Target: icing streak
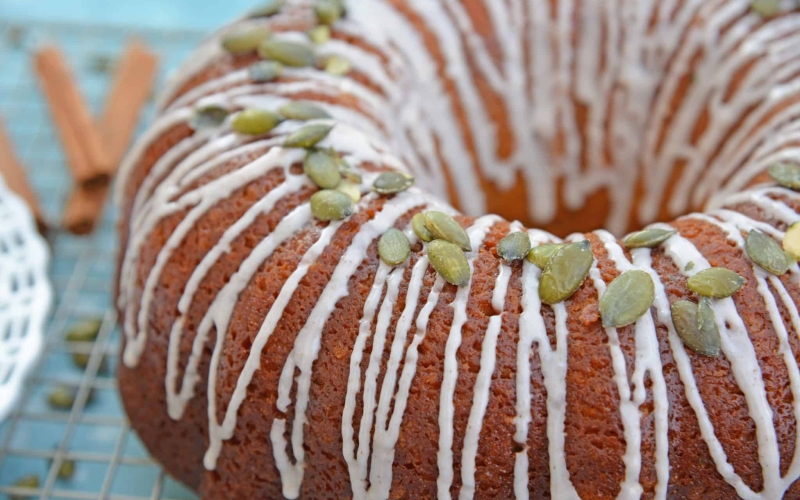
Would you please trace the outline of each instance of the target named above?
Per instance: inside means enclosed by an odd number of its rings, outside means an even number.
[[[798,206],[800,195],[773,187],[743,188],[771,162],[796,157],[800,126],[792,122],[800,87],[792,78],[800,69],[796,48],[800,35],[800,12],[764,22],[749,12],[749,0],[639,1],[624,9],[615,1],[475,0],[486,12],[478,31],[474,14],[459,0],[349,0],[347,14],[333,32],[347,34],[317,48],[322,55],[339,54],[352,62],[356,78],[333,76],[315,69],[289,69],[280,81],[254,85],[243,70],[213,78],[182,94],[177,89],[222,56],[218,38],[236,25],[213,35],[177,75],[164,95],[161,114],[123,162],[118,190],[120,200],[147,150],[172,129],[188,121],[195,106],[213,104],[236,110],[246,107],[277,108],[294,99],[312,101],[329,112],[334,129],[318,147],[335,150],[364,177],[363,196],[355,210],[362,219],[297,333],[275,389],[277,416],[268,424],[274,461],[286,499],[303,495],[309,410],[315,365],[336,307],[380,234],[424,208],[456,212],[416,187],[388,199],[376,210],[377,194],[368,192],[377,167],[413,171],[419,184],[443,197],[451,181],[460,204],[481,215],[488,203],[480,184],[484,178],[507,190],[520,178],[526,181],[530,219],[549,223],[561,201],[571,210],[582,207],[589,196],[608,187],[608,229],[621,232],[633,211],[645,222],[662,213],[680,214],[709,200],[714,210],[686,218],[721,229],[732,247],[744,248],[743,234],[756,228],[780,241],[786,226],[800,220],[786,199]],[[237,428],[237,417],[273,333],[304,293],[303,280],[332,245],[346,221],[323,224],[313,219],[307,198],[314,185],[295,169],[307,152],[281,147],[284,138],[304,124],[288,119],[257,141],[232,133],[228,122],[215,130],[198,132],[167,149],[142,178],[130,204],[127,246],[121,260],[118,304],[125,338],[124,363],[133,369],[146,354],[155,314],[175,314],[168,333],[165,386],[168,416],[180,420],[194,397],[207,397],[208,445],[203,464],[213,470]],[[693,353],[687,351],[673,327],[667,288],[653,265],[653,252],[661,252],[687,277],[711,266],[686,235],[671,236],[659,249],[624,250],[611,232],[597,231],[588,236],[605,251],[588,276],[600,299],[607,288],[599,266],[648,272],[656,286],[652,310],[632,324],[633,357],[626,361],[617,328],[605,329],[624,440],[623,473],[618,499],[643,497],[643,408],[650,396],[653,437],[654,499],[667,499],[670,483],[669,400],[657,332],[663,331],[687,400],[719,476],[744,499],[780,499],[800,475],[800,438],[782,476],[778,438],[756,350],[732,298],[712,301],[723,351],[754,425],[764,489],[755,492],[735,471],[704,404],[692,368]],[[391,498],[395,456],[409,399],[430,323],[447,283],[438,275],[425,297],[423,281],[430,269],[424,246],[407,226],[404,231],[419,252],[403,266],[367,265],[372,284],[365,298],[351,353],[341,421],[342,454],[354,500]],[[551,499],[578,499],[566,457],[567,375],[571,337],[567,305],[556,303],[549,337],[538,289],[541,270],[525,260],[522,265],[513,413],[513,491],[516,499],[531,498],[529,452],[548,453]],[[450,305],[438,399],[431,403],[437,429],[435,487],[439,499],[449,499],[460,474],[459,500],[480,497],[478,452],[491,399],[513,268],[498,258],[487,325],[480,340],[480,358],[461,449],[455,449],[455,396],[459,380],[461,340],[474,283],[458,289]],[[223,353],[239,299],[276,252],[299,238],[313,238],[281,284],[254,337],[225,409],[219,406],[228,362]],[[800,422],[800,369],[789,340],[800,331],[800,314],[791,292],[800,280],[800,267],[795,263],[786,277],[771,276],[753,264],[754,283],[787,370],[795,422]],[[227,224],[189,274],[175,304],[160,304],[156,297],[180,249],[193,244],[199,221],[219,215],[221,204],[266,176],[279,174],[280,182]],[[289,198],[294,204],[266,236],[253,244],[203,312],[188,349],[190,314],[215,266],[230,262],[234,241]],[[545,393],[547,450],[531,450],[527,439],[532,430],[532,356],[538,357]],[[477,258],[497,258],[486,237],[501,218],[484,214],[467,228],[473,251],[466,253],[471,270]],[[286,12],[270,19],[240,20],[238,26],[309,22],[308,2],[293,1]],[[534,245],[560,241],[552,235],[513,223],[510,231],[527,231]],[[208,373],[201,373],[207,342],[215,334]],[[303,33],[275,29],[280,38],[302,39]],[[676,100],[690,70],[695,78]],[[636,187],[642,188],[640,206],[632,206]],[[663,185],[674,183],[667,201]]]

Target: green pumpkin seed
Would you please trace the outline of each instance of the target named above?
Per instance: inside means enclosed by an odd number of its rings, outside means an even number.
[[[594,258],[589,240],[567,244],[552,256],[545,267],[540,280],[539,293],[543,303],[553,305],[561,302],[572,296],[584,282],[591,268]]]
[[[329,41],[331,37],[331,31],[329,26],[325,25],[319,25],[306,32],[312,42],[316,44],[323,44]]]
[[[325,139],[333,128],[333,125],[327,124],[310,124],[302,127],[291,134],[284,140],[283,146],[297,148],[311,148],[324,139]]]
[[[715,298],[717,299],[729,297],[741,288],[744,284],[746,280],[735,272],[725,268],[713,267],[699,272],[688,279],[687,284],[688,288],[693,292],[704,297]]]
[[[335,76],[344,76],[351,72],[352,68],[352,65],[349,60],[341,56],[335,55],[331,55],[325,60],[324,69],[326,72]]]
[[[630,249],[637,248],[654,248],[656,247],[678,232],[675,230],[670,230],[653,228],[636,232],[628,236],[624,241],[625,246]]]
[[[691,261],[687,263],[684,269],[686,271],[692,271],[690,270],[694,269],[695,265],[694,261]]]
[[[25,488],[34,489],[39,488],[40,484],[39,476],[34,475],[28,475],[22,477],[13,483],[13,487],[20,488]],[[9,495],[7,500],[29,500],[32,498],[25,495]]]
[[[718,357],[720,349],[720,335],[714,319],[714,313],[707,301],[698,305],[686,300],[679,300],[672,304],[671,313],[673,324],[679,336],[685,345],[700,354],[712,357]]]
[[[330,118],[330,116],[325,110],[318,106],[309,103],[301,102],[290,102],[281,107],[278,111],[281,115],[287,119],[303,121],[315,119],[321,119]]]
[[[68,387],[59,385],[54,387],[48,394],[48,403],[52,408],[62,410],[67,410],[71,409],[75,401],[76,391]]]
[[[361,190],[360,185],[352,182],[346,179],[342,179],[336,187],[336,190],[345,194],[349,196],[353,201],[357,203],[361,198]]]
[[[213,105],[209,105],[195,110],[189,122],[189,125],[193,130],[198,131],[219,127],[222,125],[229,114],[228,110],[219,106]]]
[[[231,123],[231,128],[238,133],[248,135],[259,135],[268,133],[276,127],[281,121],[281,117],[272,111],[261,109],[250,108],[237,113],[234,117]]]
[[[445,280],[454,285],[461,287],[466,286],[470,280],[470,268],[464,252],[456,245],[444,240],[433,240],[428,245],[428,254],[430,262],[433,267]]]
[[[425,226],[435,239],[444,240],[459,246],[464,251],[472,251],[470,240],[466,232],[460,224],[452,217],[440,211],[429,211],[424,213]]]
[[[334,188],[340,183],[341,179],[336,161],[328,153],[321,151],[313,151],[308,154],[304,161],[304,172],[318,187],[325,189],[330,189]]]
[[[343,14],[343,8],[341,3],[337,0],[317,0],[315,11],[317,18],[321,24],[331,25],[340,19]]]
[[[310,201],[311,211],[315,218],[324,221],[342,220],[352,214],[354,209],[354,203],[351,197],[345,194],[335,190],[326,189],[317,192],[311,197]]]
[[[764,18],[770,18],[778,15],[781,11],[781,0],[751,0],[750,7],[753,12]]]
[[[99,333],[103,320],[102,318],[87,318],[73,325],[66,333],[65,340],[69,342],[91,342],[95,341]]]
[[[620,275],[611,282],[600,300],[599,307],[604,327],[622,327],[635,322],[649,310],[655,298],[655,289],[653,281],[649,274],[640,270],[631,270]]]
[[[279,77],[280,77],[283,71],[283,65],[276,61],[259,61],[248,66],[248,73],[251,80],[258,83],[264,83],[273,81]]]
[[[262,41],[267,40],[271,35],[270,30],[264,27],[257,27],[250,29],[228,34],[222,38],[221,43],[224,50],[233,55],[240,55],[256,51]]]
[[[527,255],[531,248],[530,236],[523,232],[513,232],[505,236],[500,242],[497,247],[497,252],[505,261],[512,261],[522,259]]]
[[[280,62],[286,66],[293,67],[307,67],[316,65],[316,56],[313,49],[309,46],[303,43],[272,39],[268,39],[261,42],[258,48],[258,53],[261,58]]]
[[[800,190],[800,164],[792,162],[787,162],[786,161],[776,163],[770,166],[768,171],[770,175],[779,185],[795,190]]]
[[[548,244],[543,244],[533,248],[527,253],[527,260],[531,262],[541,269],[544,269],[552,256],[566,245],[564,244],[556,244],[550,243]]]
[[[265,4],[253,10],[248,16],[252,18],[259,17],[268,17],[279,13],[285,4],[285,0],[268,0]]]
[[[381,194],[394,194],[404,191],[413,185],[415,181],[414,177],[408,175],[400,172],[382,172],[375,180],[372,186],[373,190]]]
[[[775,240],[760,231],[751,230],[746,239],[746,249],[748,254],[753,261],[761,267],[770,273],[779,276],[784,274],[789,270],[790,263],[780,246]]]
[[[412,219],[412,228],[414,232],[417,236],[421,240],[425,242],[431,242],[434,238],[433,234],[430,232],[426,226],[425,218],[424,214],[421,212],[414,215]]]
[[[337,162],[339,166],[339,172],[342,177],[347,180],[355,184],[361,184],[363,180],[362,175],[355,171],[350,169],[344,161],[338,157]]]
[[[398,265],[406,261],[410,255],[410,242],[403,232],[394,228],[390,228],[381,237],[378,244],[378,253],[382,261],[389,265],[394,266]]]
[[[783,248],[795,261],[800,260],[800,223],[794,223],[786,231],[783,241]]]
[[[58,479],[67,480],[71,479],[74,475],[75,469],[75,462],[72,460],[63,458],[57,472]]]

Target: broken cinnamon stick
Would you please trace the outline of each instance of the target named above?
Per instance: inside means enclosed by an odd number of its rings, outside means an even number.
[[[65,151],[72,174],[77,183],[86,188],[96,188],[107,185],[110,180],[109,172],[111,161],[103,143],[101,135],[59,50],[53,46],[48,46],[36,51],[34,65],[51,112],[52,117]]]
[[[7,186],[24,200],[30,208],[35,218],[40,232],[44,232],[46,228],[46,222],[38,200],[28,180],[25,170],[14,151],[10,139],[7,134],[3,125],[2,120],[0,120],[0,175]]]

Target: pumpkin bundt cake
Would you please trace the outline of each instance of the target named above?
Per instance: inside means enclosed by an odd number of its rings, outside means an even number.
[[[122,216],[118,298],[124,345],[118,385],[132,426],[167,471],[208,499],[654,498],[659,499],[800,498],[800,311],[800,160],[800,14],[789,0],[276,0],[212,35],[172,78],[161,98],[159,115],[123,163],[117,192]]]

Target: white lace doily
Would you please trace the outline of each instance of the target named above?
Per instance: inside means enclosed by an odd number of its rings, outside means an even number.
[[[20,396],[25,376],[40,354],[43,346],[43,331],[52,300],[52,289],[47,275],[50,253],[46,243],[37,230],[33,215],[27,205],[7,187],[0,176],[0,421],[4,420]]]

